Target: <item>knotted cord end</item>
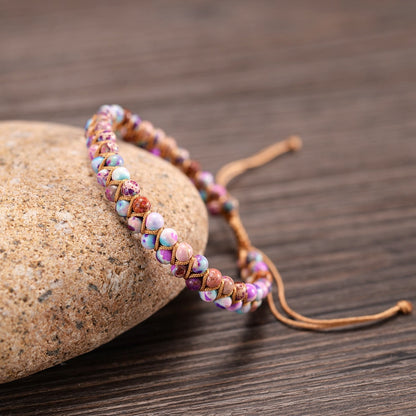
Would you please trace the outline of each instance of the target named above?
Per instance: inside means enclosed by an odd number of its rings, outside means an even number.
[[[406,300],[400,300],[397,304],[398,307],[400,312],[405,315],[411,314],[413,309],[412,303]]]

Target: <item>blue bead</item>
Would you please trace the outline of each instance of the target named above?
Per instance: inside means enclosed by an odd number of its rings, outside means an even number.
[[[141,243],[144,248],[149,249],[154,249],[156,240],[156,235],[150,234],[143,234],[141,238]]]
[[[85,128],[86,131],[90,126],[92,122],[92,118],[91,118],[89,119],[88,119],[86,123],[84,128]]]
[[[126,200],[119,200],[116,204],[116,210],[119,216],[126,217],[127,215],[128,210],[130,202]]]
[[[117,167],[112,173],[112,179],[115,180],[119,180],[130,179],[130,174],[128,170],[124,167]]]
[[[99,156],[95,158],[94,158],[91,163],[92,168],[95,173],[98,173],[99,167],[104,159],[104,158]]]

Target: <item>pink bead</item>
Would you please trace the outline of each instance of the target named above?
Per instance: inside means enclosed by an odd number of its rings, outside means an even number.
[[[94,159],[96,151],[97,151],[98,147],[98,145],[97,144],[93,144],[89,147],[88,152],[90,160]]]
[[[192,256],[193,254],[193,250],[191,246],[187,243],[183,242],[179,244],[178,244],[176,252],[176,259],[181,262],[185,262],[189,260]]]

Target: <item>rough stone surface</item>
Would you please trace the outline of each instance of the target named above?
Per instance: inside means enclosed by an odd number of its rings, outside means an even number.
[[[0,124],[0,382],[9,381],[43,369],[95,348],[147,318],[178,294],[184,286],[183,280],[171,277],[167,266],[163,266],[155,260],[154,253],[141,248],[114,211],[113,205],[104,199],[102,189],[96,182],[87,159],[86,150],[81,129],[53,124],[13,121]],[[175,228],[181,239],[189,241],[197,253],[204,250],[207,238],[207,217],[205,208],[195,189],[187,178],[171,165],[129,144],[120,143],[121,152],[132,175],[141,184],[142,192],[152,200],[153,208],[164,215],[166,224]]]

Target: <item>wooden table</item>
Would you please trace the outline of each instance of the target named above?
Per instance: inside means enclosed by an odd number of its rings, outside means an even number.
[[[54,121],[81,126],[101,103],[121,103],[164,127],[207,168],[214,171],[228,161],[247,156],[291,132],[303,136],[305,149],[234,180],[231,190],[241,203],[241,214],[254,243],[278,263],[286,282],[290,304],[301,312],[317,317],[334,317],[377,312],[404,298],[416,301],[416,87],[416,3],[412,1],[262,1],[82,1],[61,2],[43,1],[0,1],[0,118]],[[365,329],[326,334],[292,330],[275,321],[266,305],[250,317],[227,313],[197,300],[194,294],[185,292],[147,321],[95,351],[38,374],[0,387],[0,415],[206,415],[416,415],[416,328],[414,316],[401,316]],[[236,274],[233,241],[220,220],[212,220],[208,254],[214,265],[229,273]]]

